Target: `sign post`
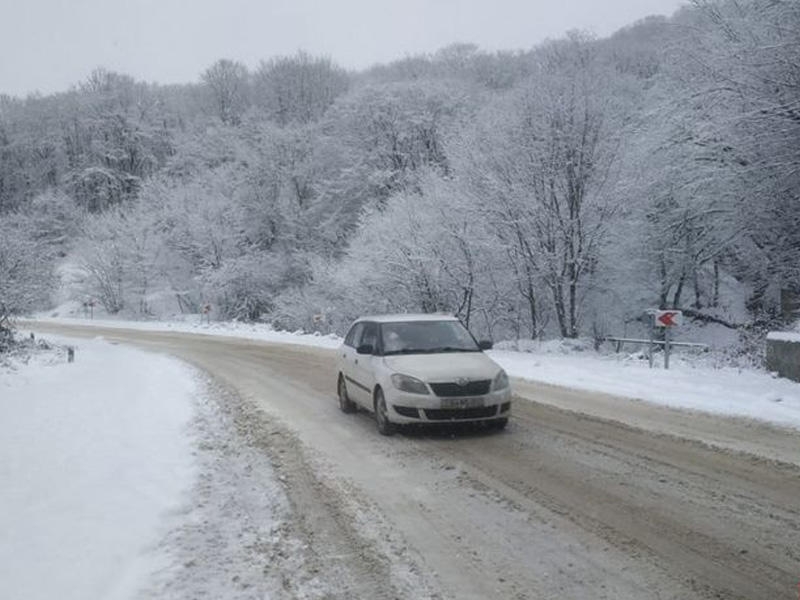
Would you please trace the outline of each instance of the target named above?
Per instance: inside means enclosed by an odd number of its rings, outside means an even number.
[[[95,304],[95,300],[92,298],[87,298],[83,303],[84,317],[88,317],[93,320],[93,311]]]
[[[671,349],[670,338],[670,328],[678,326],[682,323],[682,312],[678,310],[659,310],[654,312],[654,323],[655,327],[664,327],[664,368],[669,370],[669,361]]]

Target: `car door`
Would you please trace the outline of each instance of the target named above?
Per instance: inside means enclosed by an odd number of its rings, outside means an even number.
[[[360,340],[364,325],[364,322],[357,322],[351,328],[347,335],[341,348],[340,365],[340,369],[345,379],[346,385],[350,399],[354,401],[359,402],[358,388],[355,382],[355,362],[357,358],[356,349]]]
[[[352,387],[357,388],[357,401],[366,408],[372,409],[372,391],[375,385],[375,376],[373,362],[376,358],[375,354],[377,349],[378,328],[376,323],[372,322],[365,322],[359,339],[356,344],[356,348],[366,345],[370,345],[374,351],[370,354],[356,354],[353,362]]]

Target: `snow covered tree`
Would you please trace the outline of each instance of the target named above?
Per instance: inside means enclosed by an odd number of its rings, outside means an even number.
[[[103,297],[110,311],[151,312],[164,297],[174,298],[181,310],[194,311],[201,302],[214,302],[222,317],[259,318],[268,313],[288,324],[336,329],[357,312],[383,310],[449,310],[486,334],[509,337],[555,335],[572,337],[638,319],[644,306],[680,307],[700,318],[765,324],[776,312],[779,289],[800,286],[800,173],[798,101],[800,5],[793,0],[696,0],[670,18],[648,18],[602,40],[576,33],[529,50],[489,53],[467,43],[349,74],[328,59],[299,54],[265,60],[252,78],[242,64],[222,59],[205,71],[197,85],[152,86],[100,69],[68,93],[19,99],[0,97],[0,219],[19,224],[45,257],[68,253],[77,245],[88,269],[87,289]],[[740,307],[734,319],[724,314],[729,301]],[[38,272],[35,260],[24,269]]]
[[[227,59],[220,59],[204,71],[202,75],[202,80],[209,90],[216,114],[222,122],[229,124],[236,125],[240,122],[241,117],[248,104],[248,73],[246,68],[242,63]]]
[[[337,102],[329,113],[325,131],[340,138],[353,163],[366,168],[370,179],[369,183],[375,198],[384,199],[393,193],[416,185],[418,174],[430,168],[446,173],[449,168],[444,146],[448,133],[455,130],[470,108],[463,89],[450,84],[434,83],[425,84],[406,83],[377,86],[368,86],[358,90]]]
[[[519,276],[520,290],[528,300],[533,330],[537,329],[536,291],[542,283],[548,291],[561,336],[572,337],[579,335],[583,286],[596,267],[598,248],[603,244],[619,202],[612,189],[619,149],[626,125],[635,113],[637,88],[624,78],[616,77],[598,59],[593,41],[577,33],[541,49],[537,76],[508,97],[487,109],[471,138],[462,143],[460,172],[470,180],[476,196],[486,198],[486,217],[510,249],[508,257]]]
[[[651,203],[636,232],[644,236],[643,246],[651,259],[651,270],[660,274],[658,301],[661,305],[713,309],[718,305],[720,279],[725,271],[753,289],[747,303],[756,319],[776,312],[779,289],[797,283],[798,230],[800,210],[797,143],[800,123],[791,116],[798,97],[795,81],[800,63],[793,34],[800,26],[800,15],[795,2],[727,1],[695,1],[696,9],[683,11],[678,18],[683,26],[679,49],[673,52],[648,96],[646,122],[636,139],[628,143],[627,154],[643,143],[636,168],[647,174],[648,180],[638,193]],[[692,289],[691,301],[685,296]]]
[[[696,1],[703,34],[695,37],[701,53],[698,68],[700,76],[692,83],[705,94],[708,103],[724,103],[732,108],[727,119],[715,121],[715,134],[729,149],[728,172],[723,176],[731,183],[737,202],[738,223],[743,234],[737,240],[737,270],[741,276],[751,281],[754,289],[748,305],[757,313],[777,311],[777,291],[781,287],[800,288],[800,270],[797,265],[800,254],[800,144],[800,48],[797,43],[800,26],[800,4],[791,0],[707,1]]]
[[[25,313],[45,307],[54,286],[54,276],[52,266],[52,249],[46,242],[32,235],[34,228],[29,218],[19,214],[0,217],[0,319],[15,314]]]
[[[319,120],[336,99],[348,90],[350,82],[348,74],[328,58],[311,56],[301,51],[293,56],[276,57],[262,62],[254,76],[254,102],[265,111],[268,118],[282,126],[292,123],[303,124]]]

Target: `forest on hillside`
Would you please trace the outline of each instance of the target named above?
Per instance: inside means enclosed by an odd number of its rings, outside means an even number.
[[[227,58],[213,63],[193,85],[154,85],[99,68],[66,93],[0,98],[0,313],[19,314],[51,306],[60,288],[80,302],[92,297],[110,313],[144,318],[196,312],[209,302],[217,319],[267,320],[280,327],[340,332],[354,318],[367,312],[446,311],[458,315],[474,332],[498,339],[600,336],[639,322],[647,307],[680,308],[691,318],[745,332],[762,331],[780,321],[780,290],[800,288],[800,3],[795,0],[697,0],[671,17],[646,18],[602,39],[578,31],[523,51],[487,52],[465,43],[353,73],[327,58],[303,54],[265,59],[255,71]]]

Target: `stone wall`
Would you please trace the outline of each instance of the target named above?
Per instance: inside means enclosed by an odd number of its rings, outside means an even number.
[[[770,371],[777,372],[780,376],[800,382],[800,334],[792,334],[770,333],[767,338],[767,366]]]

